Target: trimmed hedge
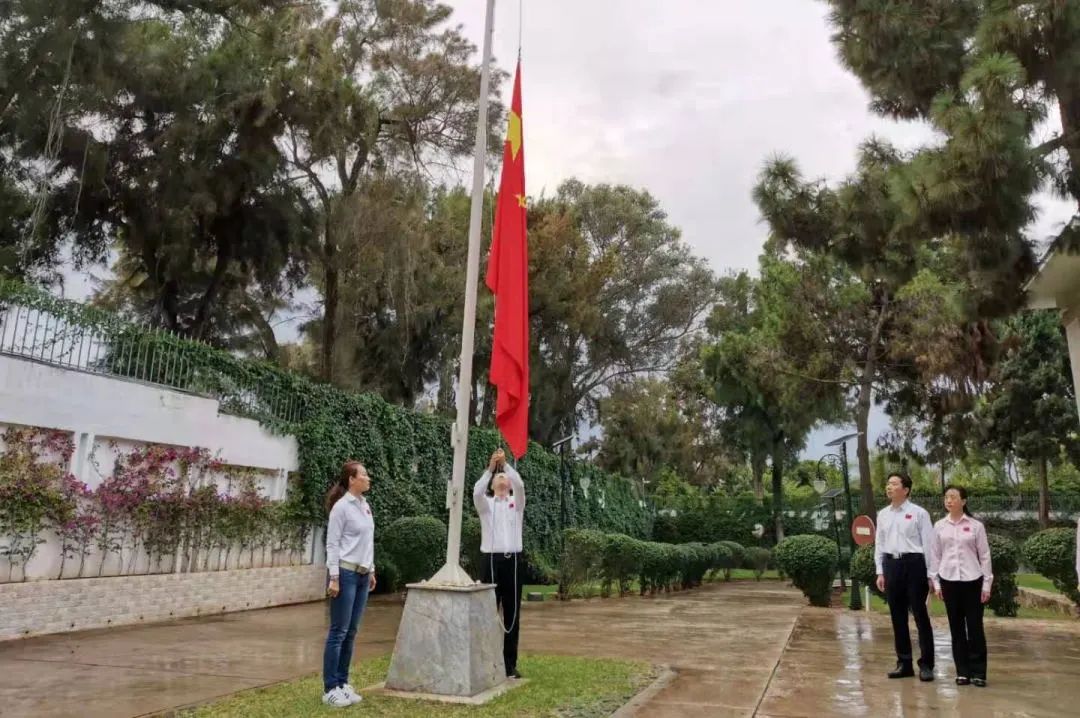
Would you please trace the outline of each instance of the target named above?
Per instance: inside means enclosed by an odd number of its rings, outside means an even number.
[[[988,534],[991,556],[992,572],[994,576],[988,606],[997,616],[1010,617],[1017,616],[1019,607],[1016,574],[1019,569],[1021,551],[1016,543],[1009,538],[993,534]]]
[[[730,561],[721,567],[723,570],[724,580],[731,581],[731,570],[741,568],[745,565],[746,559],[746,549],[739,543],[732,541],[720,541],[719,544],[726,547],[730,553],[731,557]]]
[[[779,568],[792,579],[796,586],[801,589],[811,605],[829,607],[833,581],[838,568],[837,545],[834,541],[815,535],[797,535],[786,538],[778,544],[774,551],[774,557]]]
[[[1052,528],[1038,533],[1027,540],[1023,547],[1023,561],[1041,575],[1051,580],[1056,588],[1080,607],[1080,593],[1077,589],[1078,578],[1075,565],[1076,552],[1075,528]]]
[[[602,595],[609,596],[614,588],[620,595],[628,593],[636,579],[641,595],[695,587],[701,584],[708,572],[732,563],[732,554],[728,547],[718,544],[707,545],[699,542],[672,544],[644,541],[620,534],[609,534],[587,529],[568,529],[564,535],[565,546],[560,568],[560,579],[567,594],[574,593],[574,588],[600,582]]]
[[[760,581],[772,560],[772,554],[770,550],[762,547],[751,546],[745,549],[745,559],[744,566],[749,569],[753,570],[756,580]]]
[[[441,521],[429,516],[399,518],[381,532],[379,539],[382,551],[399,573],[398,580],[400,584],[417,582],[431,577],[444,563],[446,554],[447,528]]]

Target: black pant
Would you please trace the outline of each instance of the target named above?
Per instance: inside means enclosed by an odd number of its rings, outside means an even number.
[[[987,650],[983,624],[984,605],[981,600],[983,579],[955,582],[940,579],[943,599],[947,610],[951,634],[954,661],[958,677],[986,679],[987,665]]]
[[[934,668],[934,646],[932,629],[926,603],[929,592],[929,585],[926,562],[923,554],[904,554],[898,560],[889,555],[885,557],[884,566],[886,585],[886,597],[889,605],[894,634],[895,651],[900,662],[910,665],[912,661],[912,646],[908,621],[909,611],[913,614],[918,631],[920,650],[919,666]]]
[[[502,612],[504,628],[504,645],[503,649],[505,668],[508,676],[516,671],[517,665],[520,622],[521,591],[525,574],[524,554],[484,554],[484,581],[495,584],[497,606]]]

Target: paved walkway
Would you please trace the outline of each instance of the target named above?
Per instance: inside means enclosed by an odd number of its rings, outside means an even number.
[[[524,651],[636,658],[672,665],[677,677],[638,713],[642,718],[752,716],[779,718],[871,715],[875,718],[930,716],[1073,716],[1080,705],[1080,623],[990,620],[991,688],[957,690],[952,681],[945,623],[937,622],[939,680],[932,684],[888,681],[883,675],[893,664],[888,618],[884,616],[805,608],[801,595],[774,582],[721,584],[667,597],[527,605],[523,618],[522,646]],[[0,715],[94,718],[145,715],[314,672],[320,664],[326,605],[311,604],[156,625],[71,634],[0,644]],[[359,656],[391,652],[401,605],[375,601],[369,608],[361,634]]]

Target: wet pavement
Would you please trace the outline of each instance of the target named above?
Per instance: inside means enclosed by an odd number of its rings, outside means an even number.
[[[939,679],[930,685],[911,680],[889,681],[884,675],[894,662],[888,616],[805,608],[801,595],[775,582],[738,582],[661,597],[527,604],[522,623],[523,651],[638,659],[672,666],[676,678],[637,713],[646,718],[752,716],[767,718],[842,716],[1080,716],[1080,622],[1047,622],[989,619],[987,629],[990,651],[989,689],[954,686],[946,625],[935,620]],[[321,603],[160,624],[54,636],[0,644],[0,716],[115,717],[145,715],[318,671],[327,609]],[[402,606],[391,601],[373,601],[363,621],[357,655],[368,656],[391,652]]]

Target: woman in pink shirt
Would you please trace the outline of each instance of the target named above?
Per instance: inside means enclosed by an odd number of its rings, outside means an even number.
[[[950,626],[957,685],[973,684],[980,687],[986,687],[987,653],[983,622],[984,605],[989,601],[993,577],[988,539],[984,525],[972,517],[967,508],[967,492],[963,487],[951,486],[944,491],[944,505],[949,514],[935,524],[930,554],[931,558],[929,572],[932,576],[936,595],[945,602]]]

